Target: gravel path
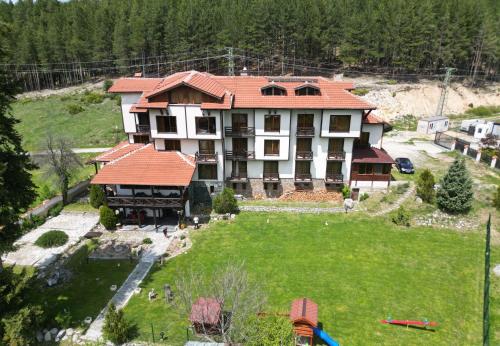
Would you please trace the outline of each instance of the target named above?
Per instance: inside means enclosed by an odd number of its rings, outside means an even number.
[[[396,209],[407,199],[415,192],[415,188],[414,184],[411,184],[411,185],[405,193],[393,204],[389,207],[387,208],[371,214],[373,216],[378,216],[386,214],[391,212]]]

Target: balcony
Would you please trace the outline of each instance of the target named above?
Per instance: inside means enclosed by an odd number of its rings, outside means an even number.
[[[332,161],[344,161],[345,159],[345,152],[328,151],[327,156],[327,160]]]
[[[341,174],[327,173],[325,179],[325,183],[330,184],[343,183],[343,174]]]
[[[255,158],[255,152],[253,151],[225,151],[225,155],[227,160],[254,160]]]
[[[278,172],[268,173],[270,172],[264,172],[263,175],[263,181],[266,182],[277,182],[280,180]]]
[[[312,126],[310,127],[298,127],[296,132],[296,136],[299,137],[314,137],[315,132],[315,128]]]
[[[231,175],[228,179],[229,181],[238,182],[244,181],[245,183],[248,179],[248,174],[245,172],[241,172],[237,174],[235,173],[231,173]]]
[[[228,137],[251,137],[255,136],[255,128],[253,127],[240,127],[236,128],[230,127],[225,127],[225,136]]]
[[[311,151],[297,151],[296,154],[296,160],[300,160],[307,161],[313,160],[313,152]]]
[[[309,173],[296,173],[295,176],[295,181],[298,182],[311,182],[312,180],[312,175]]]
[[[218,157],[217,152],[213,153],[196,152],[195,157],[195,161],[198,163],[215,163],[218,161],[217,158]]]
[[[176,198],[158,197],[145,197],[119,196],[114,197],[106,197],[107,203],[110,207],[160,207],[183,208],[183,198],[181,197]]]
[[[149,133],[150,131],[150,125],[145,125],[137,124],[136,127],[136,132],[139,133]]]

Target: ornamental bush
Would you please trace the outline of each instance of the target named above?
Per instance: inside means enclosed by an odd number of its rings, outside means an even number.
[[[128,321],[124,317],[123,311],[121,309],[117,309],[113,303],[109,303],[108,310],[106,314],[103,329],[104,338],[116,344],[122,344],[126,342],[130,339],[132,327]]]
[[[103,83],[103,89],[105,92],[109,92],[108,91],[113,84],[113,81],[108,79],[106,79]]]
[[[432,203],[435,198],[435,189],[434,191],[435,180],[433,175],[429,169],[426,169],[419,174],[417,181],[417,194],[424,202],[428,203]]]
[[[441,185],[437,192],[436,196],[438,207],[445,212],[454,213],[464,213],[470,210],[473,200],[472,181],[465,165],[465,162],[463,158],[459,158],[454,161],[441,181]]]
[[[351,196],[351,191],[348,185],[343,185],[343,186],[341,191],[344,199],[350,198]]]
[[[107,230],[111,230],[115,228],[117,223],[117,217],[115,213],[112,209],[105,205],[103,205],[99,208],[100,216],[100,222]]]
[[[219,214],[234,213],[238,212],[238,207],[236,198],[234,197],[234,193],[233,189],[229,188],[224,188],[224,190],[213,199],[213,208],[215,212]]]
[[[47,232],[42,235],[35,241],[35,245],[36,245],[43,248],[47,248],[58,247],[63,245],[67,243],[68,239],[68,235],[64,232],[59,230],[52,230],[48,232]]]
[[[82,112],[85,110],[84,107],[78,104],[74,104],[74,103],[66,106],[66,108],[69,114],[74,115]]]
[[[392,218],[392,222],[396,224],[397,225],[409,227],[410,225],[410,215],[408,211],[402,206],[400,206],[395,213]]]
[[[103,189],[98,185],[91,185],[90,188],[89,198],[91,206],[97,209],[102,205],[104,204],[105,200],[105,195]]]

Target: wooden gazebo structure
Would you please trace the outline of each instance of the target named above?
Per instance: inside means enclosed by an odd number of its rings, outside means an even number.
[[[290,319],[293,324],[295,334],[298,336],[297,345],[303,345],[307,343],[309,345],[313,345],[313,328],[317,327],[318,321],[318,308],[317,304],[313,301],[307,298],[301,298],[293,301],[291,305],[290,316],[289,314]]]
[[[207,298],[200,297],[196,301],[192,306],[190,315],[189,319],[193,325],[193,326],[197,334],[220,334],[220,329],[222,314],[222,308],[221,304],[217,299],[213,298]]]

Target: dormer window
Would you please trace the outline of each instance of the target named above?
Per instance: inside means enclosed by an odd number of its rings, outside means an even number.
[[[285,96],[286,94],[286,89],[283,87],[275,84],[275,83],[271,83],[261,88],[261,92],[263,96]]]
[[[317,96],[321,95],[319,87],[315,85],[309,83],[305,83],[295,88],[295,95],[298,96]]]

